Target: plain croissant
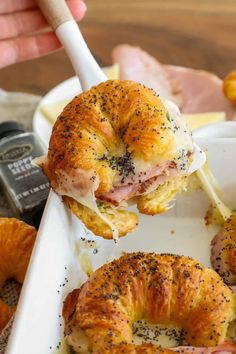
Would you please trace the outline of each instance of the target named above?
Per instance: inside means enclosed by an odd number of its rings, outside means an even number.
[[[0,218],[0,290],[8,279],[15,279],[18,283],[22,284],[24,280],[25,275],[28,265],[34,243],[36,236],[36,229],[22,221],[14,218]],[[2,330],[10,319],[15,310],[15,307],[11,307],[0,299],[0,331]]]

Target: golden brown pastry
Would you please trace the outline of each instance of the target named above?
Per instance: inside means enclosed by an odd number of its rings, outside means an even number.
[[[99,85],[73,99],[65,108],[55,123],[51,137],[47,157],[38,161],[49,180],[53,189],[60,195],[65,196],[64,200],[71,209],[93,232],[104,237],[111,237],[113,225],[117,227],[120,236],[134,229],[138,221],[130,211],[115,212],[114,208],[122,209],[126,206],[128,201],[135,197],[138,199],[137,206],[142,213],[154,214],[167,210],[169,202],[178,192],[185,188],[189,165],[192,159],[193,146],[191,138],[181,117],[179,111],[169,103],[164,104],[152,90],[132,81],[110,80]],[[101,208],[97,207],[96,202],[103,203]],[[92,219],[99,219],[97,228],[94,224],[98,222]],[[83,211],[86,206],[89,210]]]
[[[224,342],[229,323],[236,318],[236,297],[231,290],[223,282],[218,274],[211,269],[206,268],[198,262],[187,257],[168,254],[159,255],[152,253],[138,253],[126,254],[118,259],[104,265],[92,274],[85,284],[79,289],[74,290],[66,299],[63,311],[65,322],[65,334],[68,342],[76,350],[82,349],[92,353],[144,353],[149,344],[140,345],[132,345],[132,324],[141,318],[153,324],[176,325],[185,329],[187,344],[195,346],[217,346]],[[152,353],[158,352],[158,347],[153,345],[152,351],[146,351]],[[131,350],[122,351],[125,347]],[[82,345],[82,338],[86,342]]]
[[[28,265],[34,243],[36,235],[36,229],[22,221],[12,218],[0,218],[0,289],[2,288],[7,279],[14,279],[21,284],[23,283],[25,275]],[[2,301],[0,301],[0,331],[2,330],[10,319],[15,309],[10,307]]]
[[[235,105],[236,105],[236,70],[234,70],[225,77],[223,84],[223,91],[226,97]]]
[[[214,268],[222,277],[227,284],[235,286],[236,284],[236,213],[233,213],[230,218],[225,221],[223,229],[216,235],[212,241],[211,260]]]
[[[124,344],[118,347],[114,347],[111,352],[110,349],[99,352],[102,354],[118,354],[122,353],[129,354],[176,354],[174,353],[181,354],[236,354],[236,345],[232,343],[226,342],[221,345],[216,347],[193,347],[185,346],[172,348],[170,349],[158,347],[154,345],[150,344],[143,344],[138,347],[132,344]]]
[[[11,318],[14,313],[16,308],[15,306],[13,307],[8,306],[4,301],[0,300],[0,333],[7,324]]]

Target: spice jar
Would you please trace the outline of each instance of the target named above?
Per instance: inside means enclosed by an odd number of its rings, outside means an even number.
[[[23,125],[12,121],[8,121],[0,124],[0,180],[3,191],[15,216],[20,218],[37,227],[39,224],[49,191],[49,182],[40,169],[33,165],[31,162],[34,158],[45,154],[46,148],[35,133],[26,131]]]

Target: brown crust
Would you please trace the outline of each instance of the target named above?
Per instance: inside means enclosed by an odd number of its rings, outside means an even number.
[[[80,291],[80,289],[75,289],[67,296],[63,306],[63,316],[67,324],[67,327],[73,318],[74,313],[75,315],[75,309],[77,301]]]
[[[186,347],[182,346],[174,349],[176,350],[159,347],[155,345],[151,344],[143,344],[137,347],[136,345],[132,344],[124,344],[119,346],[115,346],[111,349],[106,350],[96,351],[96,354],[122,354],[120,353],[127,354],[183,354],[221,354],[219,353],[226,354],[236,354],[236,345],[230,342],[226,342],[221,345],[216,347],[199,348],[195,347]]]
[[[125,254],[119,259],[104,265],[96,271],[92,275],[84,285],[77,297],[77,303],[73,302],[75,313],[73,323],[74,328],[80,328],[84,333],[88,341],[89,350],[96,353],[117,353],[125,346],[130,349],[127,353],[142,353],[141,349],[145,350],[145,347],[129,346],[132,340],[132,324],[135,320],[143,318],[152,323],[180,325],[186,332],[186,341],[192,346],[215,346],[221,344],[225,339],[228,325],[236,316],[236,299],[234,294],[223,282],[217,273],[210,269],[206,268],[198,262],[187,257],[171,255],[159,255],[152,253],[138,253]],[[67,337],[71,334],[67,332]]]
[[[174,354],[176,353],[172,350],[168,349],[164,349],[155,345],[146,343],[148,344],[143,344],[137,347],[136,345],[132,344],[120,344],[122,345],[112,347],[106,350],[100,350],[96,351],[96,354],[147,354]],[[188,351],[181,350],[181,354],[190,354],[190,352]]]
[[[14,279],[18,282],[22,284],[24,280],[25,275],[28,265],[34,243],[36,236],[36,232],[35,228],[21,221],[14,218],[0,218],[0,290],[7,279]],[[1,320],[0,326],[0,330],[5,326],[11,315],[14,311],[14,309],[9,308],[9,306],[5,304],[1,303],[0,314],[1,319],[5,318],[5,321]]]

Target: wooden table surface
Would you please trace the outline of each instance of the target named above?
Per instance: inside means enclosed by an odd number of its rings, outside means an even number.
[[[214,72],[222,77],[236,67],[236,0],[109,0],[86,0],[88,10],[86,16],[81,23],[81,29],[93,53],[105,64],[109,64],[111,60],[110,55],[112,49],[116,44],[125,43],[140,46],[164,63],[168,63],[209,70]],[[73,70],[65,54],[62,50],[48,56],[28,62],[17,64],[0,70],[0,87],[9,90],[30,92],[43,95],[55,85],[73,75]]]

